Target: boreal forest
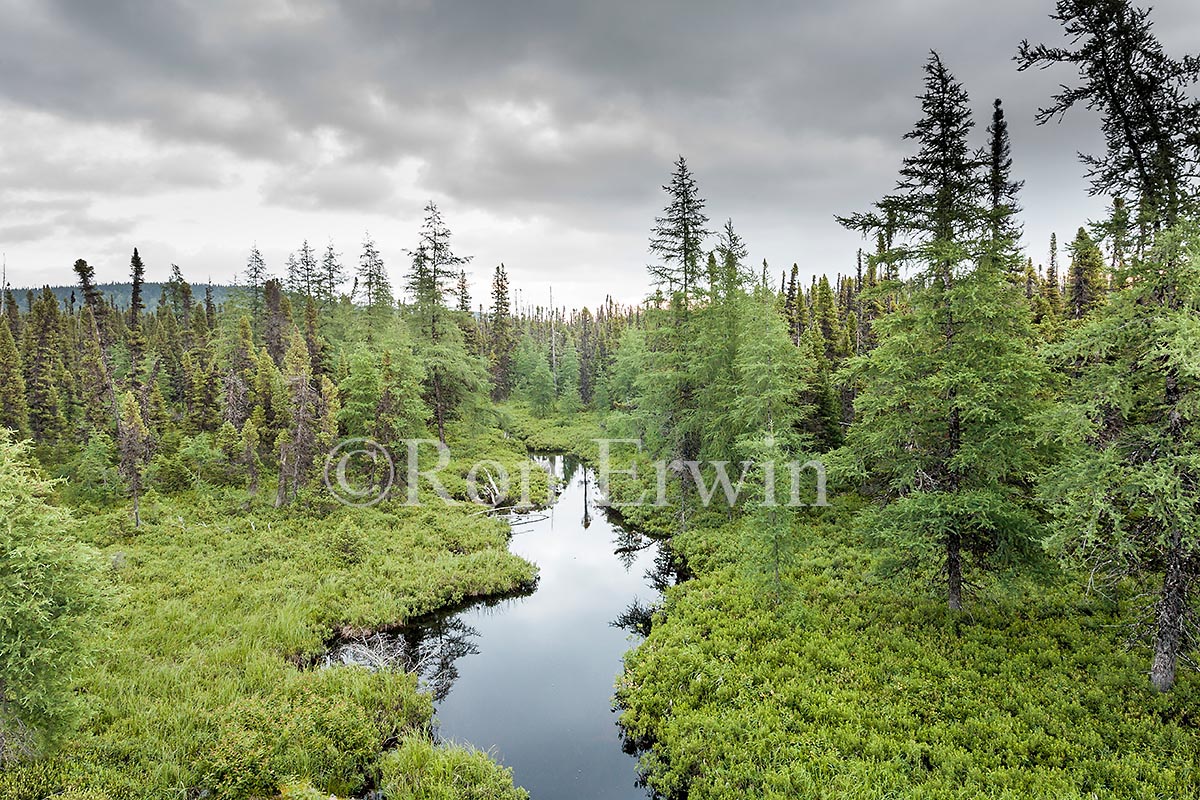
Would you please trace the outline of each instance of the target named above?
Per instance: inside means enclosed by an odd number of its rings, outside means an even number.
[[[128,248],[127,275],[100,278],[84,252],[51,285],[27,287],[10,259],[0,333],[0,798],[79,800],[244,798],[440,800],[607,798],[924,800],[1200,798],[1200,217],[1200,59],[1164,48],[1150,12],[1127,0],[1058,0],[1062,44],[1015,41],[996,69],[1052,73],[1062,87],[1040,103],[1037,133],[1067,123],[1092,125],[1100,146],[1078,156],[1078,174],[1107,210],[1032,242],[1009,106],[986,86],[966,85],[940,50],[911,65],[910,128],[891,132],[903,156],[867,208],[828,208],[828,221],[862,238],[840,267],[762,262],[705,185],[705,163],[680,156],[644,181],[661,189],[658,216],[642,220],[648,266],[631,298],[624,285],[577,307],[522,301],[505,265],[474,260],[446,203],[428,201],[404,251],[384,252],[372,237],[328,244],[296,235],[289,258],[274,264],[247,241],[235,280],[215,281]]]

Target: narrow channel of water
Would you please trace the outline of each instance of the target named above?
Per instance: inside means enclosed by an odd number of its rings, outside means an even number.
[[[615,625],[637,600],[645,607],[659,600],[659,589],[668,579],[669,566],[660,545],[609,520],[597,503],[596,476],[571,456],[540,456],[535,460],[565,482],[554,507],[512,519],[514,535],[509,549],[541,567],[537,590],[526,596],[473,605],[455,613],[433,617],[390,640],[393,656],[417,669],[434,695],[440,738],[491,751],[499,761],[513,769],[515,782],[528,790],[534,800],[644,800],[648,793],[637,785],[636,758],[624,752],[612,699],[623,656],[634,643],[628,630]]]

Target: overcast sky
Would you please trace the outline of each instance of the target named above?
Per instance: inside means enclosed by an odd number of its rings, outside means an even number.
[[[492,267],[503,260],[526,303],[546,303],[552,284],[556,304],[595,306],[608,292],[624,302],[646,295],[647,237],[675,156],[688,156],[715,224],[730,216],[748,242],[755,263],[766,257],[775,272],[797,261],[805,274],[851,270],[859,239],[836,225],[832,215],[861,210],[891,188],[908,145],[900,139],[917,118],[922,66],[930,48],[938,50],[972,97],[982,146],[992,98],[1003,97],[1010,119],[1017,177],[1024,179],[1026,247],[1043,262],[1052,229],[1065,238],[1103,205],[1088,198],[1075,152],[1097,148],[1096,122],[1079,113],[1060,126],[1034,127],[1033,112],[1070,73],[1017,73],[1011,59],[1021,38],[1058,41],[1049,0],[816,0],[742,4],[689,0],[506,0],[255,0],[0,0],[0,245],[13,286],[69,282],[74,259],[89,259],[101,280],[126,280],[130,249],[139,246],[151,280],[164,279],[172,261],[194,282],[227,282],[243,268],[251,244],[258,243],[276,274],[305,237],[321,250],[331,238],[347,263],[355,264],[366,230],[377,240],[397,287],[427,199],[438,201],[470,266],[475,301],[486,300]],[[1159,34],[1175,54],[1200,42],[1200,7],[1192,0],[1162,0],[1155,8]]]

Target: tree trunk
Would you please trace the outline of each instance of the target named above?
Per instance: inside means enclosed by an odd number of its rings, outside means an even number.
[[[951,611],[960,611],[962,607],[962,591],[963,585],[961,547],[960,536],[956,533],[951,533],[947,539],[947,548],[948,604]]]
[[[433,381],[434,397],[434,407],[437,431],[440,443],[446,445],[445,428],[445,410],[442,395],[442,388],[440,378],[435,374]]]
[[[132,495],[133,503],[133,513],[135,525],[135,528],[140,528],[140,510],[139,497],[140,493],[139,488],[136,484],[133,487]]]
[[[281,447],[280,460],[280,470],[274,507],[279,508],[283,506],[286,499],[287,477],[287,452],[285,447]]]
[[[1151,685],[1157,692],[1166,692],[1174,687],[1177,663],[1183,641],[1184,615],[1188,585],[1185,572],[1181,530],[1177,529],[1172,532],[1171,546],[1168,552],[1162,591],[1155,610],[1156,624],[1153,661],[1150,672]]]

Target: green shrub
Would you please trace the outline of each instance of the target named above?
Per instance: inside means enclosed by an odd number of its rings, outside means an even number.
[[[382,761],[382,789],[387,800],[527,800],[529,796],[524,790],[514,787],[511,771],[496,764],[483,752],[455,747],[436,747],[424,735],[413,734],[400,741],[395,751],[388,754]]]

